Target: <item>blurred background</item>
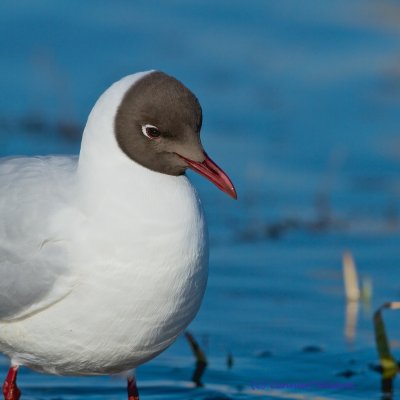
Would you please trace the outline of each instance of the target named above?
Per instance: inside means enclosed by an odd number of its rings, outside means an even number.
[[[379,360],[375,347],[372,315],[379,305],[400,298],[400,180],[400,2],[395,0],[252,0],[162,1],[146,0],[90,1],[2,0],[0,9],[0,156],[78,153],[86,118],[99,95],[113,82],[136,71],[160,69],[182,80],[198,97],[205,113],[202,134],[205,149],[228,173],[237,187],[239,199],[236,203],[215,189],[210,183],[189,173],[200,193],[209,222],[211,243],[210,278],[204,303],[190,330],[209,360],[200,389],[191,382],[195,362],[188,343],[183,336],[165,353],[137,371],[143,399],[250,399],[257,398],[314,399],[381,398],[381,376],[374,369]],[[110,378],[58,378],[43,376],[24,370],[19,383],[28,398],[123,398],[124,381]],[[345,250],[352,252],[362,284],[362,301],[346,302],[342,271],[342,255]],[[400,314],[385,313],[393,354],[400,353]],[[7,360],[0,359],[0,373],[6,374]],[[394,397],[400,389],[394,386]]]

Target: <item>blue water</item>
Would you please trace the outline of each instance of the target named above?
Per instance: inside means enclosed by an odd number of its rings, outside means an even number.
[[[379,363],[374,343],[372,313],[381,303],[400,297],[400,201],[400,62],[400,3],[394,0],[347,0],[193,1],[173,0],[162,2],[150,0],[105,2],[2,0],[0,10],[0,155],[25,154],[78,153],[81,128],[96,98],[110,83],[131,72],[159,68],[179,78],[198,95],[204,109],[203,142],[208,153],[228,172],[238,189],[239,201],[235,203],[202,178],[190,175],[201,194],[209,222],[212,247],[208,290],[200,313],[190,327],[210,361],[200,389],[191,382],[195,362],[187,342],[182,337],[165,353],[137,370],[142,399],[370,399],[381,399],[380,376],[369,367]],[[19,380],[25,399],[119,399],[125,397],[125,381],[116,377],[68,378],[40,375],[23,368]],[[346,311],[341,270],[341,253],[347,249],[353,251],[361,276],[372,280],[374,294],[369,304],[359,304],[353,335],[345,335]],[[399,352],[400,315],[385,313],[394,354]],[[7,359],[0,359],[0,373],[6,375]],[[227,367],[227,354],[233,355],[233,367]],[[397,398],[400,388],[395,380],[393,398]]]

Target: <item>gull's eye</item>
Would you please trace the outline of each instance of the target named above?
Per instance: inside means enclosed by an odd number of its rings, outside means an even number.
[[[154,126],[149,124],[147,124],[142,126],[142,131],[144,135],[150,139],[154,139],[160,137],[161,135],[161,134],[157,127]]]

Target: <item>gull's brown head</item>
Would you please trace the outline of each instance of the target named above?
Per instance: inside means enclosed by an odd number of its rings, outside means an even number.
[[[128,157],[145,167],[157,172],[176,176],[184,174],[187,168],[191,168],[211,181],[220,189],[232,197],[237,198],[235,189],[229,178],[217,164],[213,162],[204,150],[200,138],[200,132],[202,124],[202,109],[196,96],[178,80],[162,72],[154,71],[146,75],[133,84],[125,94],[117,111],[115,119],[115,133],[118,144],[121,149]]]

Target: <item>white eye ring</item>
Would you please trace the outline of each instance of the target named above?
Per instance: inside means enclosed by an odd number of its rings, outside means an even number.
[[[142,133],[147,137],[150,139],[155,139],[159,137],[160,137],[161,134],[158,128],[157,127],[150,124],[147,124],[142,126]]]

